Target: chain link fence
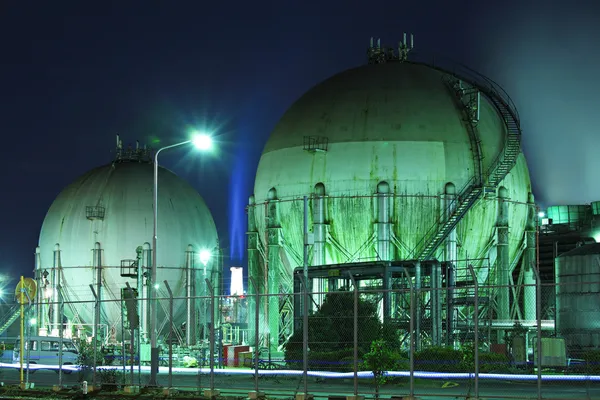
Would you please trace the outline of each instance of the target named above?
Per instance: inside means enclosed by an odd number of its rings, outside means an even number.
[[[414,277],[407,274],[405,281],[387,290],[351,275],[335,291],[315,292],[302,283],[300,291],[292,294],[268,294],[258,288],[259,283],[251,279],[255,294],[235,297],[217,295],[208,282],[208,296],[194,297],[195,325],[190,345],[187,329],[178,316],[190,303],[190,299],[173,297],[167,282],[159,292],[159,360],[158,387],[185,391],[218,393],[239,396],[287,396],[306,392],[318,397],[362,395],[367,397],[424,396],[526,398],[584,398],[600,396],[600,281],[588,281],[589,275],[579,274],[552,284],[536,281],[505,287],[479,284],[475,271],[470,267],[466,273],[473,277],[463,285],[450,288],[426,284],[416,285]],[[73,387],[84,391],[84,385],[108,391],[158,390],[147,388],[150,372],[150,347],[139,314],[141,302],[147,301],[125,287],[120,301],[104,300],[97,309],[95,303],[60,303],[59,310],[87,307],[101,311],[107,307],[121,307],[121,320],[107,328],[101,314],[99,326],[73,324],[65,318],[58,327],[42,326],[33,320],[35,306],[23,305],[24,341],[19,337],[3,339],[0,379],[6,386],[19,384],[28,388]],[[498,312],[499,294],[509,290],[509,314]],[[270,331],[274,320],[279,323],[279,332],[273,336]]]

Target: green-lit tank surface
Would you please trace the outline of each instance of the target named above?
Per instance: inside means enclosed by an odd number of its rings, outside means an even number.
[[[288,291],[292,270],[303,264],[303,195],[309,198],[308,225],[316,243],[310,247],[309,266],[381,260],[407,260],[417,258],[424,243],[442,224],[447,203],[443,197],[448,184],[460,195],[477,177],[477,153],[473,151],[469,131],[474,124],[480,145],[481,171],[493,170],[507,143],[507,124],[487,96],[481,95],[476,124],[469,123],[463,107],[447,83],[449,76],[426,65],[406,62],[391,62],[361,66],[339,73],[314,87],[293,104],[276,126],[266,144],[259,163],[249,209],[249,232],[256,232],[256,240],[249,236],[249,275],[269,282],[269,290]],[[518,149],[514,161],[501,181],[486,187],[479,198],[459,221],[455,231],[455,253],[453,257],[463,266],[456,279],[466,279],[466,262],[480,268],[480,281],[485,282],[489,274],[495,276],[498,212],[498,189],[504,186],[509,201],[506,224],[508,228],[508,268],[513,269],[520,258],[528,214],[527,204],[531,190],[529,174],[524,155]],[[448,248],[439,244],[430,257],[441,261],[448,257]],[[390,199],[383,214],[378,191]],[[279,283],[273,284],[273,269],[279,270]],[[263,247],[267,241],[267,252],[253,250]],[[316,200],[324,192],[323,203]],[[268,273],[264,265],[265,257],[268,261]],[[389,242],[389,248],[382,244],[382,240]]]

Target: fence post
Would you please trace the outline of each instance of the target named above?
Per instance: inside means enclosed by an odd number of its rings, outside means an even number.
[[[213,286],[211,284],[209,279],[205,279],[206,285],[210,292],[210,336],[209,353],[210,361],[209,359],[210,367],[210,393],[207,395],[205,392],[205,397],[214,398],[219,394],[215,391],[214,384],[214,361],[215,339],[215,295]]]
[[[174,303],[173,294],[167,280],[164,280],[165,287],[169,295],[169,357],[169,368],[168,375],[169,389],[173,388],[172,387],[172,360],[173,356],[172,347],[173,323]],[[186,327],[187,329],[191,329],[190,327]]]
[[[536,283],[536,302],[537,346],[537,395],[539,400],[543,399],[542,398],[542,392],[541,388],[542,380],[542,351],[541,328],[541,280],[538,269],[532,265],[532,271],[534,272]]]
[[[62,389],[63,371],[62,364],[63,348],[64,326],[62,316],[64,316],[64,300],[62,294],[60,290],[60,284],[58,288],[59,292],[58,294],[59,304],[59,312],[61,316],[59,327],[59,378],[58,387]],[[95,381],[96,375],[94,370],[93,380]]]
[[[134,340],[135,334],[134,336],[135,329],[132,321],[135,316],[129,316],[129,312],[130,308],[127,305],[128,300],[130,305],[134,300],[134,296],[133,291],[131,287],[128,282],[125,282],[127,290],[129,294],[129,298],[125,302],[126,307],[128,311],[128,318],[130,326],[130,344],[129,348],[130,352],[130,384],[133,388],[134,384],[134,360],[135,356],[134,349]],[[125,352],[123,356],[125,359]],[[96,349],[93,353],[95,354]],[[124,341],[124,338],[121,339]]]
[[[410,398],[414,398],[414,352],[415,348],[414,343],[414,306],[415,298],[414,294],[413,285],[410,276],[405,268],[403,268],[403,272],[407,280],[409,286],[410,292],[410,307],[409,324],[410,334],[409,338],[410,342],[409,349],[410,379]]]
[[[479,301],[478,297],[479,289],[478,278],[473,266],[469,263],[468,269],[474,281],[474,319],[474,367],[475,371],[474,381],[475,399],[479,399],[479,331]]]
[[[353,364],[354,374],[353,378],[354,394],[354,398],[357,399],[358,397],[358,304],[359,296],[358,287],[356,282],[351,272],[348,270],[348,274],[354,288],[353,292],[354,296],[353,313],[353,336],[354,340],[353,347]]]
[[[262,397],[262,394],[259,394],[259,389],[258,384],[259,380],[258,376],[259,362],[259,344],[260,346],[259,329],[260,328],[259,321],[260,306],[259,299],[259,288],[254,278],[255,277],[248,277],[254,289],[255,293],[255,328],[254,326],[255,334],[255,341],[254,345],[255,349],[254,360],[254,398]],[[251,398],[253,396],[248,396]]]
[[[93,375],[92,384],[95,390],[96,382],[96,378],[97,362],[96,357],[97,350],[96,352],[97,346],[97,340],[99,328],[96,324],[97,320],[98,304],[99,299],[92,284],[89,285],[89,286],[95,300],[94,311],[94,321],[93,330],[94,334],[93,343],[94,348],[93,357]],[[60,380],[60,372],[59,374],[59,382]],[[61,327],[63,326],[61,322]],[[62,332],[62,327],[61,331]]]
[[[26,294],[28,304],[25,313],[25,317],[27,329],[25,333],[25,337],[20,339],[27,343],[27,363],[26,378],[25,389],[29,389],[30,359],[31,343],[28,343],[31,336],[31,322],[29,316],[31,308],[32,303],[28,291],[24,288],[20,289]]]
[[[303,299],[302,304],[303,302],[302,312],[303,310],[303,369],[304,391],[304,399],[308,398],[308,377],[307,373],[308,369],[308,307],[308,288],[305,276],[300,279],[303,287],[303,294],[302,292]]]

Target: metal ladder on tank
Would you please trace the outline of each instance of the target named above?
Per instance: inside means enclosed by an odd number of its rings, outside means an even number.
[[[447,218],[443,217],[433,225],[416,247],[416,259],[423,260],[430,259],[449,234],[477,201],[484,190],[483,186],[495,188],[506,176],[512,167],[516,164],[517,158],[521,150],[521,132],[519,119],[516,109],[510,107],[510,100],[505,100],[501,94],[502,89],[489,79],[465,67],[463,69],[470,75],[468,79],[461,75],[433,66],[433,67],[453,76],[457,80],[467,83],[472,88],[476,88],[491,102],[502,117],[507,130],[506,143],[502,151],[485,174],[485,182],[476,182],[476,177],[472,178],[459,193],[451,206],[455,206],[454,210]],[[472,136],[470,130],[468,135]]]

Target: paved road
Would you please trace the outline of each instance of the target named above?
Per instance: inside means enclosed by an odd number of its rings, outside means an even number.
[[[462,399],[474,394],[473,382],[465,381],[448,382],[437,380],[417,380],[414,393],[423,399]],[[487,381],[480,381],[480,397],[489,398],[537,398],[537,383],[533,382]],[[600,399],[600,383],[573,383],[569,382],[557,383],[544,383],[542,389],[543,397],[549,399]],[[290,397],[295,393],[304,391],[303,377],[279,376],[260,376],[258,389],[272,396]],[[321,379],[309,378],[308,391],[318,397],[352,394],[354,388],[352,379]],[[254,389],[254,377],[250,375],[215,375],[214,382],[215,387],[225,393],[245,395],[249,391]],[[206,374],[198,374],[193,371],[184,371],[173,374],[173,386],[185,390],[195,390],[210,387],[210,376]],[[40,370],[30,375],[30,380],[37,387],[50,387],[58,382],[58,375],[55,371]],[[387,397],[393,395],[400,396],[409,394],[409,386],[407,378],[398,383],[389,383],[382,388],[381,394]],[[7,384],[18,383],[19,371],[14,369],[1,369],[0,380]],[[373,397],[374,387],[366,380],[360,380],[359,393],[368,397]],[[63,385],[70,386],[78,385],[80,375],[75,372],[63,377]],[[158,382],[162,386],[168,386],[168,374],[161,369]],[[142,386],[148,381],[148,374],[142,372],[140,377],[135,373],[134,382],[141,380]],[[91,385],[92,378],[87,378]]]

